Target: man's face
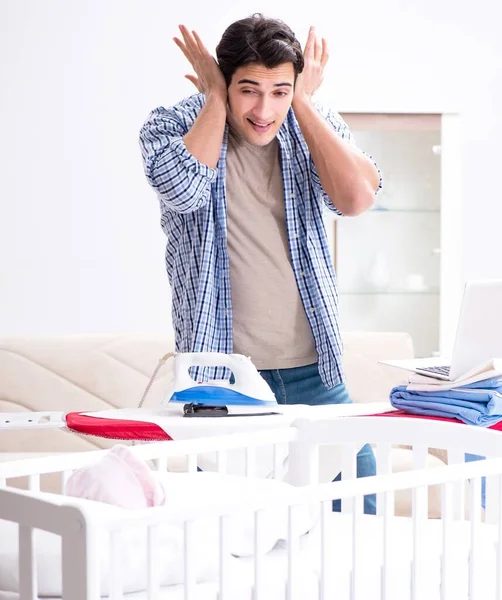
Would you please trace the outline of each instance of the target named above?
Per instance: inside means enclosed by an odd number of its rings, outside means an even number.
[[[289,62],[270,69],[260,64],[254,63],[238,68],[233,75],[228,90],[228,102],[229,108],[227,116],[228,121],[232,128],[250,143],[257,146],[264,146],[273,140],[286,117],[292,102],[295,77],[293,64]]]

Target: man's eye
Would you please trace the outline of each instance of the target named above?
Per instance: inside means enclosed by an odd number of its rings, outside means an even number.
[[[255,92],[256,91],[252,90],[246,89],[248,90],[242,90],[242,93],[245,94],[254,94]]]
[[[280,92],[276,92],[275,96],[276,95],[278,97],[282,97],[287,96],[287,92],[282,91]]]

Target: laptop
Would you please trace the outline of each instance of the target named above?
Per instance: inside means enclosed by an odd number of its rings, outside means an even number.
[[[412,371],[418,374],[447,381],[454,381],[492,359],[502,359],[502,280],[468,281],[465,286],[462,303],[451,360],[438,357],[434,358],[413,359],[389,361],[380,361],[380,363]]]

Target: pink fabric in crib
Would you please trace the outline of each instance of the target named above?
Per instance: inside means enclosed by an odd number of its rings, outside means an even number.
[[[84,498],[115,505],[130,509],[141,509],[165,504],[165,494],[164,489],[160,482],[154,478],[152,473],[145,462],[139,459],[125,446],[117,445],[107,452],[97,463],[80,469],[71,475],[67,482],[65,491],[68,496]]]

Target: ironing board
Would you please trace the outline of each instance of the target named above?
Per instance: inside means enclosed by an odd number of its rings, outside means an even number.
[[[67,413],[60,411],[0,413],[0,430],[66,428],[78,433],[115,439],[113,433],[120,434],[122,428],[128,428],[119,439],[130,440],[139,439],[139,435],[145,435],[145,441],[156,441],[176,439],[185,439],[266,428],[288,427],[295,419],[305,417],[316,419],[337,416],[382,416],[387,417],[436,420],[464,424],[461,420],[452,418],[410,414],[402,410],[396,410],[388,402],[374,403],[316,406],[303,405],[277,406],[276,410],[280,415],[229,418],[183,418],[179,407],[164,407],[160,409],[113,409],[91,413],[79,412]],[[502,431],[502,421],[488,427],[493,430]],[[135,429],[137,433],[131,433]]]
[[[168,405],[155,409],[114,409],[90,413],[70,413],[66,415],[66,427],[77,433],[115,439],[127,440],[150,441],[191,439],[202,437],[268,429],[289,428],[295,419],[302,418],[318,419],[336,416],[351,416],[389,411],[393,408],[387,402],[373,405],[351,404],[318,406],[302,405],[276,405],[273,411],[279,414],[249,416],[197,417],[189,418],[183,417],[182,407],[176,404]]]
[[[268,416],[210,417],[184,418],[182,408],[178,405],[167,405],[154,409],[139,408],[129,409],[113,409],[91,412],[76,412],[52,411],[0,413],[0,430],[63,428],[78,433],[111,439],[157,441],[176,439],[189,439],[211,435],[220,435],[262,429],[288,427],[298,418],[321,419],[336,416],[342,417],[386,413],[394,410],[388,402],[383,403],[327,405],[318,406],[304,405],[276,405],[273,412],[281,413]]]
[[[178,405],[168,406],[155,409],[121,409],[119,416],[116,409],[107,410],[96,413],[70,413],[66,415],[66,427],[76,433],[120,440],[155,441],[188,439],[263,429],[287,428],[296,416],[295,411],[276,411],[282,413],[268,416],[216,417],[197,417],[189,418],[183,417],[182,407]]]
[[[181,440],[268,429],[290,428],[295,420],[302,418],[319,419],[360,415],[368,415],[393,410],[389,402],[384,403],[325,405],[320,406],[300,405],[275,405],[274,412],[281,413],[267,416],[211,417],[183,417],[183,407],[178,404],[167,405],[154,409],[113,409],[87,413],[83,412],[73,413],[54,412],[38,413],[21,412],[17,413],[0,413],[0,430],[12,429],[61,428],[80,434],[96,436],[121,441],[135,441],[144,442]],[[321,482],[330,481],[340,471],[341,461],[341,449],[334,445],[321,448],[323,467],[320,472]],[[256,459],[256,476],[270,476],[271,448],[259,450]],[[238,474],[244,459],[236,450],[228,460],[227,468],[229,473]],[[198,464],[204,470],[214,470],[214,458],[202,455]],[[279,452],[280,461],[285,461],[288,454],[287,446]]]

